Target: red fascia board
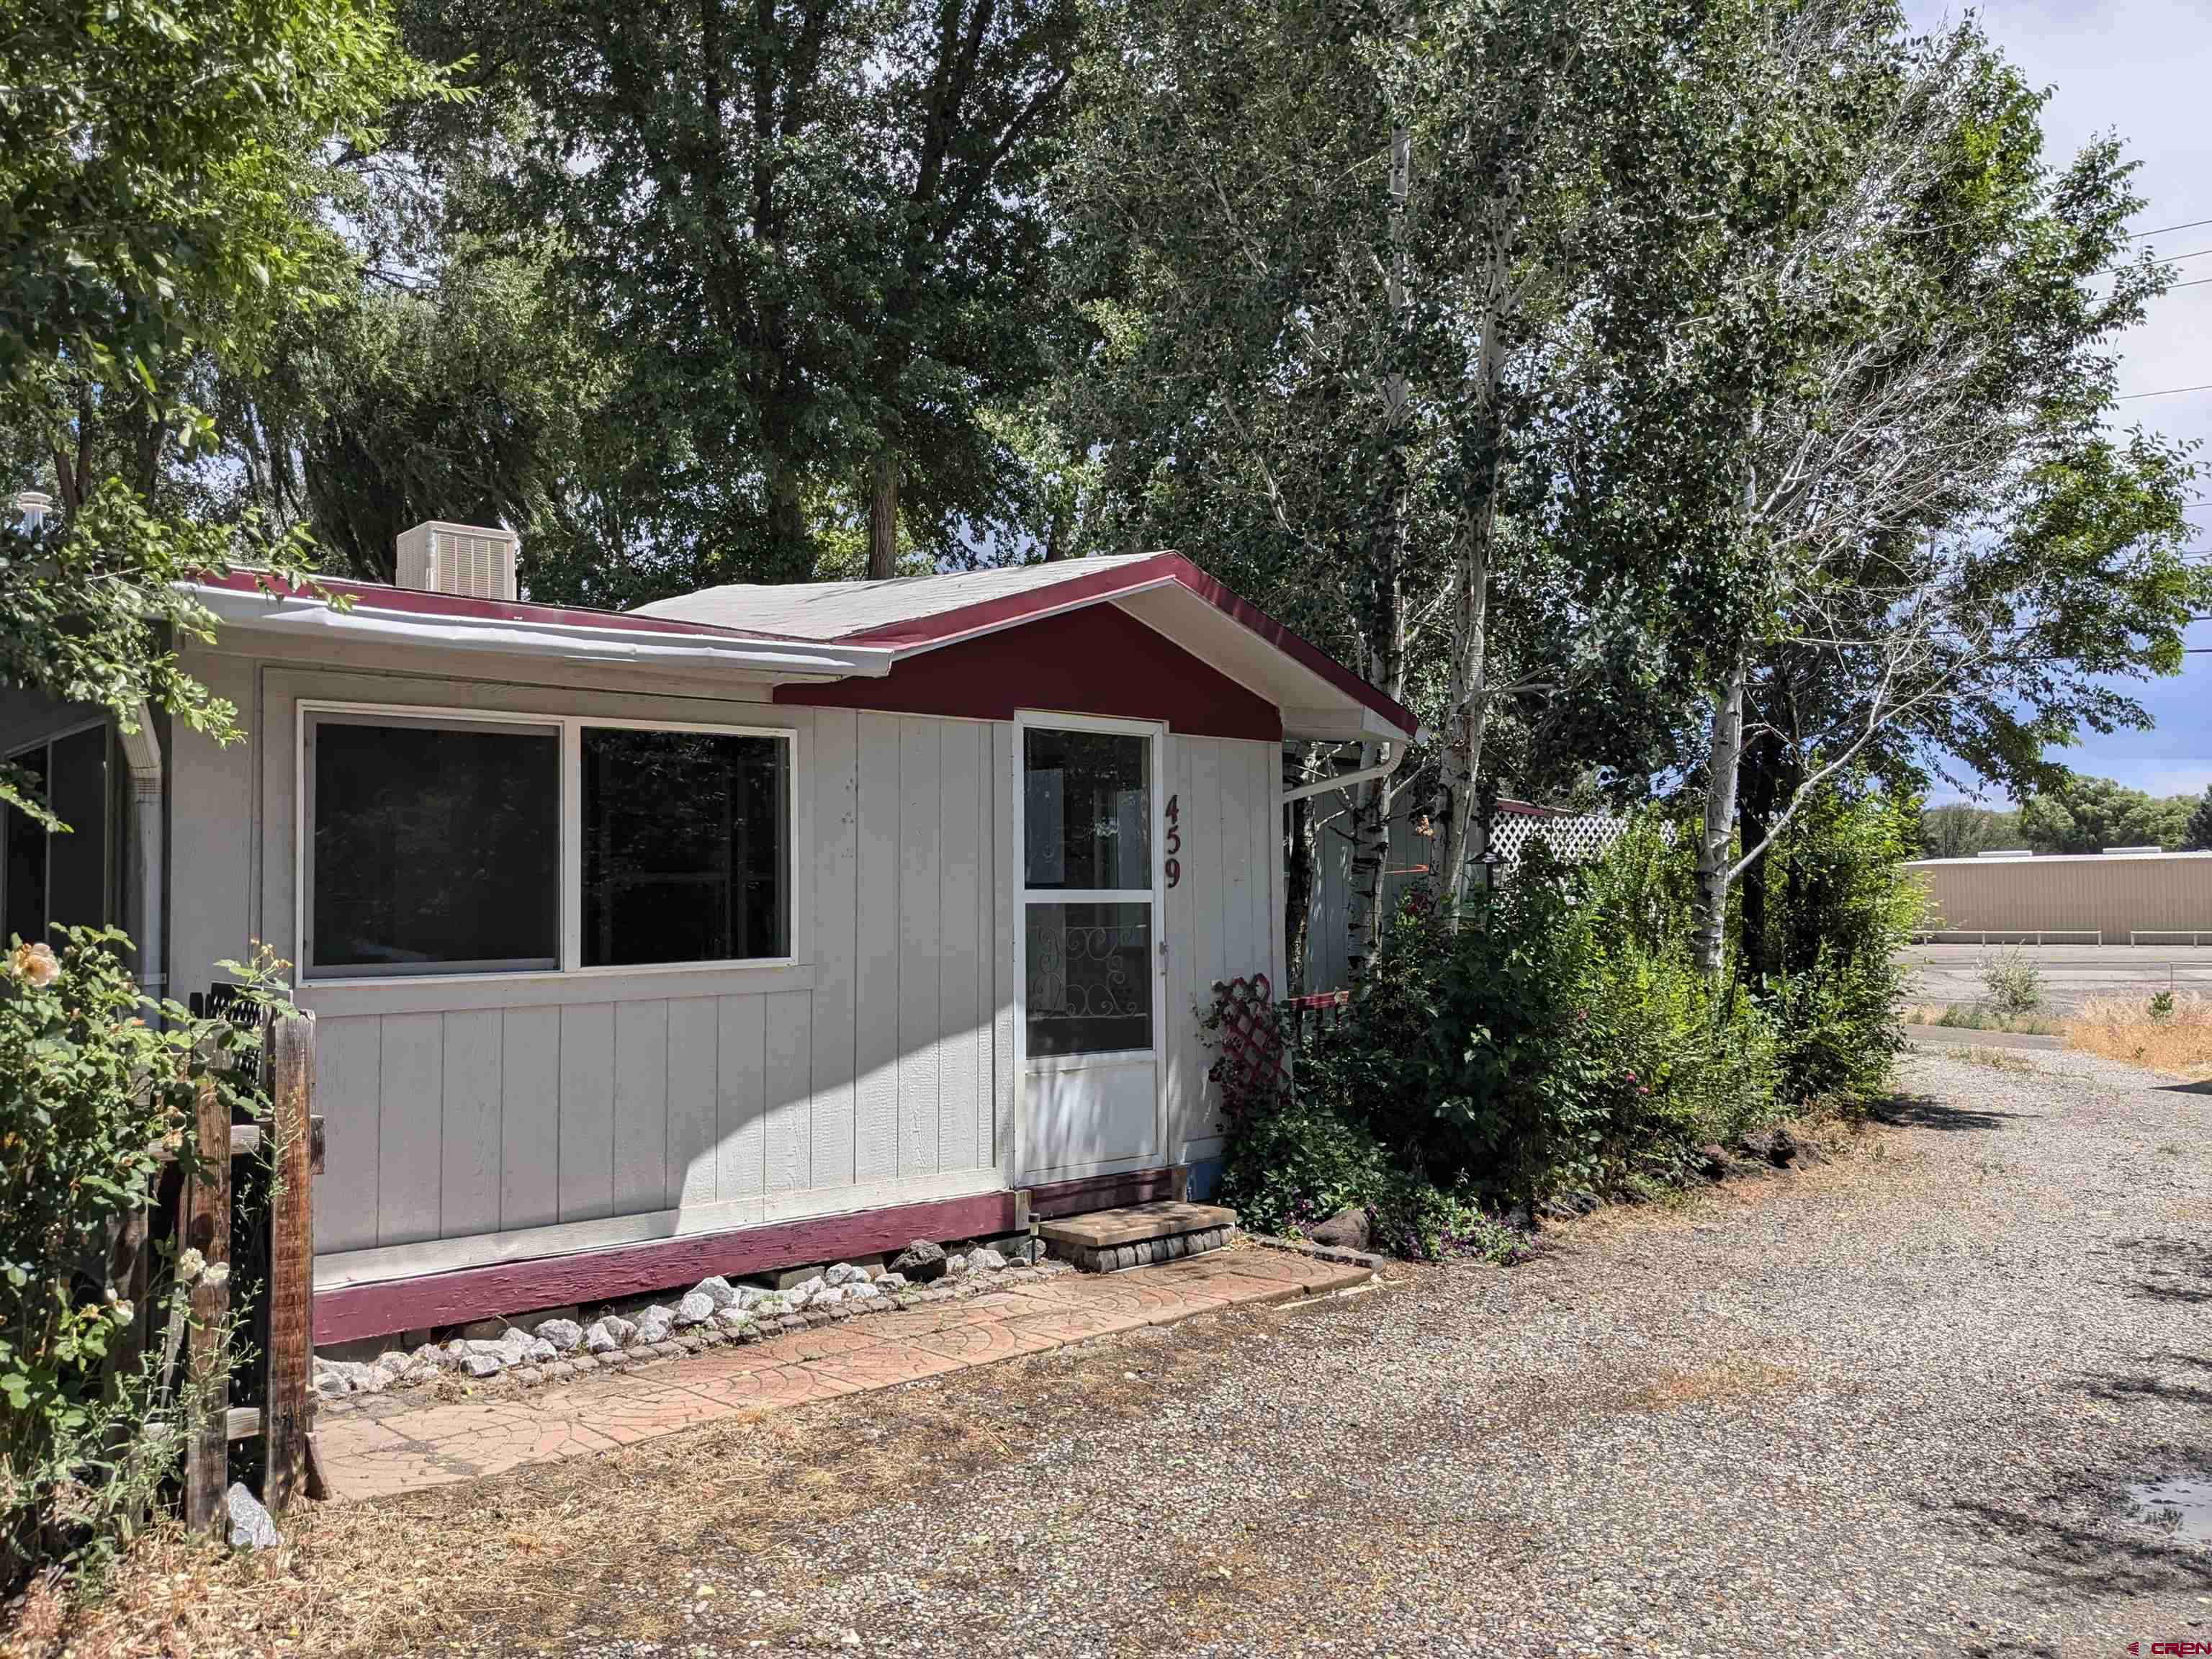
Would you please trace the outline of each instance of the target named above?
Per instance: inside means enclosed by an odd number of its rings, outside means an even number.
[[[710,1274],[737,1278],[791,1267],[895,1251],[920,1238],[938,1242],[1000,1236],[1015,1230],[1021,1212],[1019,1194],[1000,1191],[969,1197],[818,1218],[318,1291],[313,1298],[313,1340],[326,1345],[554,1307],[588,1304],[687,1288]]]
[[[1137,562],[1118,566],[1020,593],[842,635],[838,643],[928,648],[981,630],[1016,623],[1036,616],[1170,580],[1198,595],[1312,672],[1411,736],[1419,725],[1411,712],[1176,553],[1160,553]]]
[[[1574,813],[1565,809],[1545,806],[1511,798],[1500,798],[1496,804],[1496,810],[1500,815],[1547,819],[1573,817]]]
[[[507,602],[341,579],[319,577],[292,583],[265,572],[237,570],[199,579],[204,585],[244,592],[262,592],[277,598],[319,598],[322,592],[350,597],[364,608],[433,617],[444,617],[629,631],[816,645],[821,642],[763,632],[659,617],[523,601]]]

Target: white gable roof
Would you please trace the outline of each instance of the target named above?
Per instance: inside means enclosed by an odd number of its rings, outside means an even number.
[[[882,580],[779,585],[731,584],[650,603],[632,612],[818,641],[833,640],[1042,590],[1110,570],[1139,565],[1157,556],[1139,554]]]

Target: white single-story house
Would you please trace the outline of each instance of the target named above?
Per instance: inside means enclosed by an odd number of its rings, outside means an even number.
[[[182,1000],[263,939],[295,963],[298,1001],[314,1012],[326,1163],[315,1190],[317,1340],[333,1342],[941,1239],[1008,1232],[1027,1218],[1164,1194],[1220,1150],[1200,1010],[1213,981],[1261,973],[1284,985],[1283,744],[1384,742],[1401,756],[1417,724],[1404,708],[1170,552],[880,581],[715,588],[619,614],[514,600],[511,538],[435,525],[403,538],[402,586],[330,581],[344,605],[241,573],[198,590],[222,623],[213,646],[185,645],[184,669],[238,708],[246,740],[222,747],[155,712],[131,735],[103,714],[0,693],[0,752],[41,772],[71,837],[8,813],[0,886],[5,931],[35,938],[52,923],[113,921],[140,941],[146,983]]]

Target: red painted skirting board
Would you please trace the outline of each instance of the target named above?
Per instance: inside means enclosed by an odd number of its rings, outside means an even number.
[[[742,1276],[787,1267],[895,1250],[916,1239],[945,1241],[1006,1233],[1021,1224],[1020,1194],[1000,1193],[830,1216],[350,1286],[318,1292],[313,1302],[313,1340],[330,1344],[544,1308],[604,1301],[688,1286],[709,1275]]]
[[[1028,1188],[1030,1218],[1038,1220],[1054,1219],[1107,1209],[1176,1198],[1179,1171],[1175,1166],[1156,1168],[1067,1181]]]

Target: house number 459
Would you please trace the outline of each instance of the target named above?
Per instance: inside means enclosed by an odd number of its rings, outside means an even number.
[[[1163,866],[1165,886],[1171,890],[1178,885],[1181,872],[1178,854],[1181,849],[1178,798],[1171,794],[1164,807],[1165,833],[1164,859]]]

